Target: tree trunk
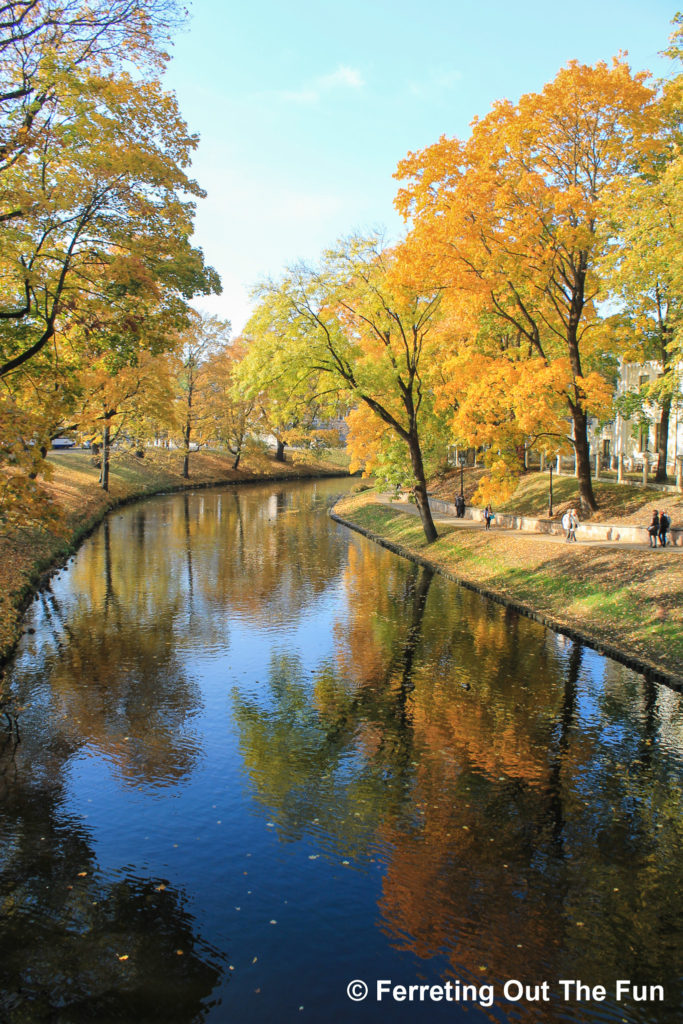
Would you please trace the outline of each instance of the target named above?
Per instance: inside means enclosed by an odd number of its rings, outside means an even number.
[[[574,442],[576,461],[576,473],[578,481],[579,499],[583,512],[594,512],[598,506],[593,491],[589,455],[588,432],[588,417],[580,407],[574,406],[571,411],[574,429]]]
[[[661,417],[658,442],[658,449],[659,459],[655,479],[656,483],[666,483],[667,475],[668,441],[669,428],[671,405],[671,396],[667,395],[662,398],[661,407]]]
[[[232,467],[233,470],[237,470],[238,468],[241,456],[241,450],[240,450],[236,453],[235,458]]]
[[[277,438],[277,447],[275,457],[275,461],[283,463],[285,462],[284,450],[285,446],[285,442]]]
[[[182,476],[185,480],[189,478],[189,450],[191,434],[191,421],[189,413],[185,425],[183,434],[184,448],[184,455],[182,472]]]
[[[109,489],[109,452],[110,430],[108,422],[104,422],[101,458],[101,465],[99,482],[102,489],[107,493]]]
[[[415,481],[414,490],[417,505],[426,539],[428,543],[434,542],[438,537],[432,516],[427,493],[427,488],[421,451],[418,439],[415,435],[411,435],[409,442],[410,457]]]

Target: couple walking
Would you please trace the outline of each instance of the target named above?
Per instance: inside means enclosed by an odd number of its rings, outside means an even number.
[[[660,546],[665,547],[667,542],[667,534],[670,528],[670,518],[664,510],[660,511],[654,510],[651,523],[648,528],[650,547],[656,548],[658,537],[660,542]]]

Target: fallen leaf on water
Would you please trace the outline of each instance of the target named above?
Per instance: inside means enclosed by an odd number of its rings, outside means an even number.
[[[259,958],[255,956],[252,961],[252,964],[255,964],[257,961],[258,959]]]
[[[127,954],[123,954],[125,955],[119,955],[118,957],[119,961],[125,961],[129,959],[129,955]]]
[[[162,883],[156,887],[155,886],[155,891],[156,891],[160,892],[165,890],[166,889],[166,885]]]
[[[184,954],[184,951],[181,949],[177,949],[175,954],[180,956]]]
[[[271,919],[269,923],[272,925],[276,925],[277,923],[278,922],[274,919]]]
[[[85,871],[83,871],[78,873],[77,877],[87,877],[87,872]]]

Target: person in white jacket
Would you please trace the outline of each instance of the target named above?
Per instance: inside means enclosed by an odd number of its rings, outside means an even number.
[[[575,509],[572,508],[567,511],[562,518],[562,526],[565,531],[565,538],[566,542],[577,542],[576,533],[579,523],[578,517]]]

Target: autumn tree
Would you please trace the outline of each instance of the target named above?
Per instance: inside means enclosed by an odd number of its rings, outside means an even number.
[[[563,366],[521,358],[517,346],[507,347],[498,335],[490,339],[478,333],[472,340],[466,339],[446,346],[439,381],[435,384],[438,406],[448,410],[452,434],[464,448],[484,449],[483,459],[488,471],[479,482],[476,498],[484,503],[509,497],[513,492],[524,469],[524,450],[533,447],[548,456],[569,450],[566,434],[564,397],[567,381]]]
[[[150,190],[150,199],[168,184],[170,161],[177,163],[172,189],[193,188],[181,175],[195,141],[186,131],[171,96],[163,93],[147,72],[160,69],[166,58],[162,45],[179,16],[175,0],[65,0],[20,0],[3,5],[0,17],[0,246],[1,255],[0,322],[4,328],[0,356],[0,375],[4,376],[48,345],[53,337],[57,313],[73,304],[73,289],[67,280],[79,262],[79,253],[94,247],[90,262],[97,263],[97,250],[118,240],[103,229],[116,208],[120,220],[127,193],[140,192],[147,160],[150,165],[145,184]],[[120,69],[133,63],[145,74],[135,82]],[[139,213],[139,204],[132,204],[130,214]]]
[[[238,367],[247,349],[241,337],[236,339],[229,345],[224,345],[217,351],[210,354],[206,364],[206,388],[207,410],[211,434],[219,445],[227,449],[234,458],[232,469],[237,470],[247,442],[258,421],[260,415],[255,397],[245,394],[238,381]]]
[[[598,275],[600,261],[612,243],[606,207],[655,147],[656,113],[653,90],[646,85],[646,74],[633,74],[623,59],[588,67],[572,61],[540,93],[524,95],[517,104],[499,101],[482,121],[475,121],[469,140],[445,139],[401,161],[396,176],[406,182],[396,198],[400,212],[412,221],[411,246],[415,258],[446,287],[452,304],[474,303],[478,319],[477,336],[499,340],[498,348],[512,368],[521,360],[531,377],[540,372],[539,387],[548,367],[555,367],[554,386],[560,385],[565,415],[571,426],[571,440],[576,454],[581,504],[588,511],[596,508],[591,479],[587,431],[590,414],[603,407],[605,394],[603,355],[607,341],[596,303],[607,294]]]
[[[189,478],[189,456],[191,445],[203,443],[213,433],[212,411],[215,394],[211,385],[210,360],[228,344],[230,335],[230,324],[215,317],[203,316],[195,311],[191,316],[189,325],[180,337],[175,359],[176,399],[176,413],[182,447],[184,453],[182,474],[184,478]]]
[[[316,415],[327,410],[326,400],[330,398],[330,389],[325,387],[308,363],[301,364],[297,356],[305,346],[301,323],[297,326],[294,321],[295,314],[288,304],[286,288],[270,282],[256,290],[257,306],[245,329],[243,354],[236,372],[236,391],[253,403],[260,433],[272,436],[276,442],[275,462],[285,462],[285,450],[291,439],[311,430]]]
[[[179,115],[175,98],[153,81],[135,81],[122,75],[89,78],[75,95],[61,101],[59,117],[46,126],[39,143],[24,161],[15,161],[1,179],[26,196],[25,214],[4,224],[0,260],[0,354],[0,381],[13,402],[4,406],[2,461],[17,481],[22,472],[36,472],[17,427],[17,415],[25,425],[29,406],[40,389],[45,408],[35,423],[30,442],[37,452],[49,444],[50,424],[63,419],[65,397],[79,391],[79,371],[109,354],[111,366],[133,366],[142,352],[158,353],[168,348],[187,321],[191,296],[220,289],[216,273],[205,266],[201,252],[190,245],[195,197],[204,194],[186,173],[196,141]]]
[[[8,307],[0,317],[0,377],[6,376],[46,349],[53,340],[58,326],[63,333],[72,324],[100,318],[104,324],[121,311],[126,329],[110,332],[111,347],[124,346],[131,337],[130,321],[136,314],[127,301],[135,295],[139,320],[144,315],[143,300],[165,303],[171,312],[183,317],[187,297],[218,288],[216,274],[204,267],[201,253],[189,245],[194,207],[191,197],[204,193],[185,173],[196,141],[179,115],[176,100],[153,82],[136,82],[127,77],[90,80],[87,90],[42,141],[40,154],[26,167],[15,168],[20,186],[34,201],[33,213],[7,230],[1,260],[2,292]]]
[[[659,458],[655,480],[665,483],[667,474],[668,442],[672,405],[681,385],[679,365],[683,351],[683,166],[681,127],[683,123],[683,74],[663,83],[659,100],[661,147],[657,160],[648,162],[631,180],[627,189],[617,194],[611,208],[613,228],[618,244],[605,261],[605,269],[616,299],[620,302],[629,335],[627,353],[631,361],[655,360],[662,366],[659,379],[643,387],[639,396],[641,414],[646,406],[655,400],[661,410],[657,444]],[[683,18],[678,14],[668,55],[679,62],[683,57]]]
[[[423,430],[430,404],[429,390],[424,376],[441,298],[440,289],[415,289],[401,278],[401,249],[384,247],[380,238],[351,237],[326,254],[319,269],[296,266],[278,283],[263,287],[259,305],[245,332],[271,378],[288,381],[293,394],[314,383],[316,394],[345,398],[350,403],[362,404],[401,440],[410,458],[414,494],[428,543],[437,537],[429,506],[423,455]]]
[[[182,21],[183,15],[175,0],[7,0],[0,8],[0,174],[27,158],[33,150],[40,147],[45,133],[58,117],[63,100],[73,95],[84,75],[109,73],[125,64],[159,70],[168,58],[166,51],[170,32]],[[28,208],[22,203],[11,205],[7,182],[3,182],[1,224],[15,221],[26,214]]]
[[[103,490],[109,491],[110,466],[112,447],[117,444],[125,451],[134,448],[139,451],[160,421],[170,428],[173,424],[173,388],[168,357],[142,352],[133,364],[128,364],[110,353],[96,354],[88,367],[83,369],[79,381],[81,401],[74,413],[74,425],[92,440],[100,468],[99,483]]]

